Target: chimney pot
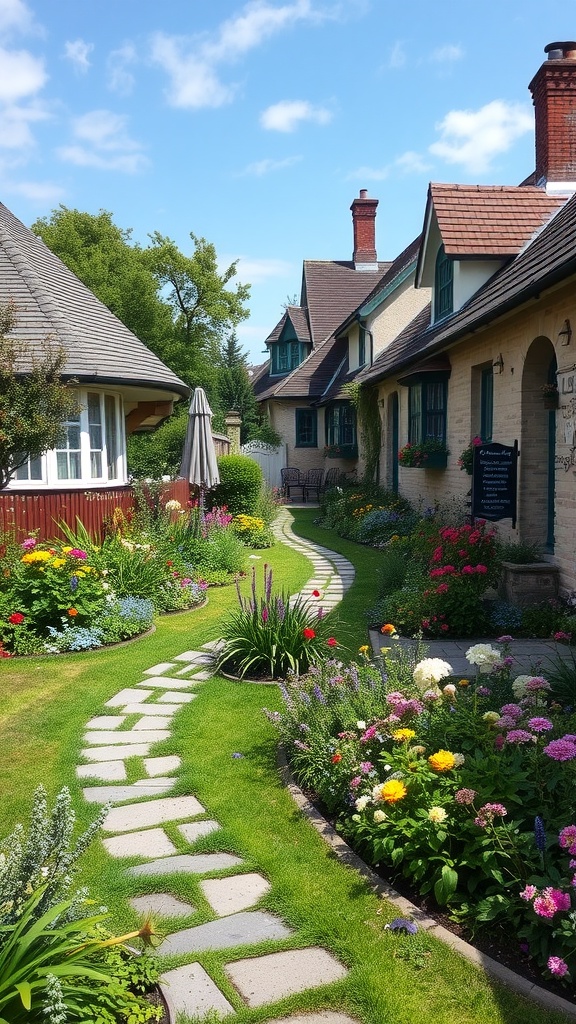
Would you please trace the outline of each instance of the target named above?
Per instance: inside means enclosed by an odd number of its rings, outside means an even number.
[[[544,52],[548,54],[548,60],[569,59],[576,59],[576,41],[566,41],[564,42],[554,42],[549,44],[544,48]]]
[[[367,189],[361,189],[359,194],[359,198],[364,199],[368,197],[368,193]]]
[[[543,62],[529,85],[535,109],[535,137],[536,149],[535,180],[537,185],[551,192],[568,193],[576,190],[576,41],[555,41],[543,48],[548,58]]]

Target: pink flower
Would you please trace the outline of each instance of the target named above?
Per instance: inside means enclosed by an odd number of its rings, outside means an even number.
[[[548,969],[553,975],[561,977],[565,976],[569,971],[568,965],[566,963],[562,958],[554,956],[550,956],[547,962]]]
[[[456,802],[460,805],[468,805],[472,804],[474,800],[477,795],[477,792],[471,789],[464,788],[456,791],[454,798]]]
[[[476,564],[476,572],[479,574],[486,574],[488,570],[486,566],[482,564],[478,564],[477,566]]]
[[[352,778],[350,782],[350,786],[352,789],[356,789],[361,783],[362,780],[360,776],[355,776],[357,777]]]
[[[37,542],[35,538],[29,537],[22,542],[21,546],[24,551],[29,551],[35,548]]]
[[[377,733],[377,729],[375,725],[368,727],[360,738],[360,742],[367,742],[375,737]]]
[[[521,744],[533,742],[537,738],[527,731],[522,729],[512,729],[507,733],[506,742],[511,743],[516,743]]]
[[[573,634],[562,631],[558,631],[553,634],[553,639],[559,641],[570,641]]]
[[[265,624],[267,622],[269,618],[269,614],[267,606],[263,606],[261,614],[262,620]]]
[[[534,899],[533,907],[535,912],[538,916],[550,919],[555,915],[556,908],[553,902],[549,899],[543,896],[539,896]]]
[[[543,748],[543,752],[549,757],[557,761],[568,761],[576,759],[576,743],[564,737],[559,739],[553,740]]]
[[[559,834],[559,843],[561,847],[565,848],[569,847],[576,842],[576,824],[572,824],[561,830]]]
[[[373,764],[368,761],[364,761],[360,763],[359,767],[362,774],[369,774],[373,768]]]
[[[439,594],[443,594],[447,592],[448,592],[449,588],[447,584],[444,583],[439,585],[436,589],[436,593]]]
[[[72,548],[69,553],[70,556],[78,559],[82,559],[82,560],[87,558],[87,553],[80,549]]]
[[[534,885],[527,885],[523,891],[519,894],[521,899],[528,901],[532,901],[539,891]]]
[[[549,719],[542,717],[536,717],[529,719],[527,725],[535,732],[545,732],[553,729],[553,723]]]
[[[501,817],[506,816],[508,812],[502,804],[498,803],[487,803],[480,808],[478,812],[478,816],[474,819],[474,823],[479,827],[484,828],[493,821],[494,817]]]
[[[515,704],[506,704],[500,709],[502,715],[510,716],[515,718],[520,717],[523,713],[523,709],[519,705]]]

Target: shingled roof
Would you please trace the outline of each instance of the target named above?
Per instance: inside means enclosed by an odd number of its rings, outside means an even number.
[[[430,183],[425,223],[429,222],[430,204],[434,209],[446,254],[453,257],[509,257],[517,254],[533,235],[565,201],[566,197],[548,195],[541,189],[530,186],[492,186]]]
[[[492,321],[576,273],[576,194],[569,201],[563,200],[564,205],[517,257],[496,273],[486,285],[476,293],[463,308],[437,324],[427,326],[422,314],[412,322],[358,379],[364,381],[381,379],[398,372],[411,362],[430,355],[467,335],[471,331]]]
[[[302,296],[301,301],[308,311],[308,318],[312,340],[315,346],[328,339],[351,312],[355,310],[366,298],[390,267],[390,262],[380,262],[376,271],[359,271],[354,269],[354,263],[347,261],[323,261],[305,260],[303,266]]]
[[[278,323],[270,334],[266,339],[265,344],[279,340],[286,323],[290,321],[298,339],[309,344],[312,340],[305,308],[298,306],[287,306],[285,312]]]
[[[13,301],[16,311],[16,324],[10,335],[24,345],[31,358],[41,355],[47,337],[61,344],[66,352],[65,378],[76,378],[80,383],[129,385],[188,396],[189,388],[118,319],[65,265],[45,244],[19,221],[4,205],[0,203],[0,303]]]

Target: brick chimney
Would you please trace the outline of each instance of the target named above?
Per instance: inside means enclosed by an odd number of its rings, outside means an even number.
[[[352,212],[354,241],[353,261],[355,270],[360,271],[373,271],[378,269],[377,253],[375,246],[375,229],[376,209],[378,205],[378,200],[369,198],[366,189],[361,189],[359,198],[355,198],[350,208]]]
[[[576,42],[553,42],[544,48],[549,57],[542,65],[529,85],[535,109],[535,136],[536,156],[535,179],[537,185],[546,188],[546,192],[576,192]]]

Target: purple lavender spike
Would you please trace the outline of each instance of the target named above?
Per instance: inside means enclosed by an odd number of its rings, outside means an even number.
[[[282,597],[278,596],[276,599],[276,605],[277,615],[280,622],[283,622],[285,617],[285,605]]]
[[[271,598],[272,584],[272,569],[269,569],[266,562],[264,566],[265,588],[265,599],[268,604]]]

